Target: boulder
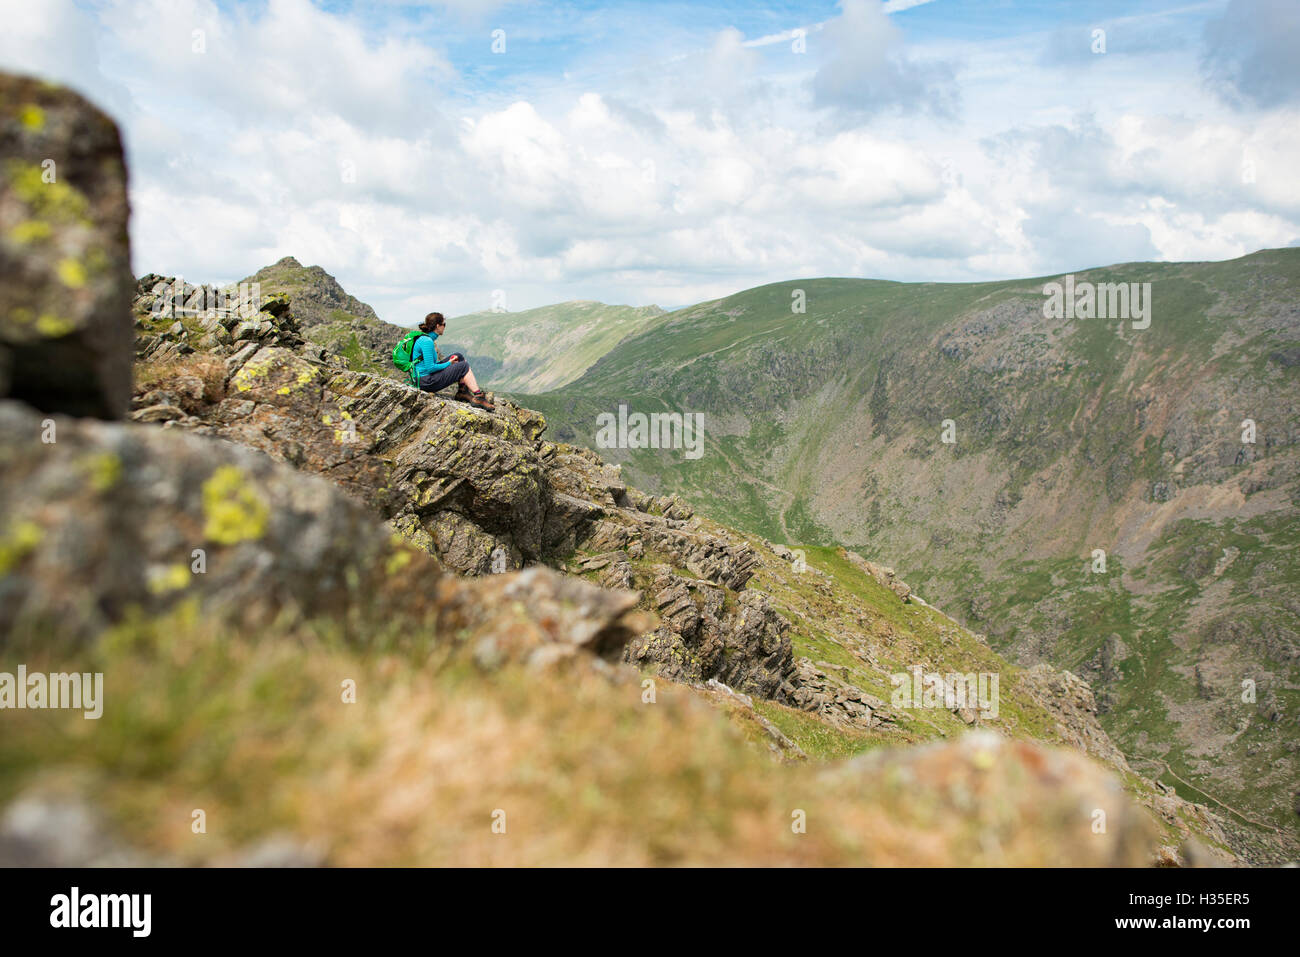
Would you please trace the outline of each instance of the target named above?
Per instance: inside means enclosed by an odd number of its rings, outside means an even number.
[[[395,608],[417,618],[433,607],[425,589],[408,591],[398,570],[438,577],[440,567],[324,479],[296,472],[252,450],[155,427],[54,417],[52,434],[43,426],[44,416],[21,403],[0,400],[0,457],[5,475],[0,500],[0,648],[19,640],[40,641],[45,634],[79,645],[133,614],[156,616],[191,601],[206,619],[255,629],[285,614],[323,616],[344,624],[369,614],[371,624],[389,620]]]
[[[124,416],[131,394],[133,343],[131,300],[135,284],[130,268],[127,228],[128,205],[122,149],[115,123],[76,93],[36,79],[0,74],[0,205],[0,397],[17,398],[44,412],[117,419]]]

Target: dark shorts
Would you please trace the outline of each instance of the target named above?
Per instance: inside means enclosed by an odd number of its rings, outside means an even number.
[[[437,392],[458,382],[469,370],[469,363],[463,359],[453,363],[444,369],[435,371],[421,377],[419,387],[422,391],[431,392]]]

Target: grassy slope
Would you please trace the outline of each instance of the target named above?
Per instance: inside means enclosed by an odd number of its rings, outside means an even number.
[[[1180,778],[1297,836],[1292,804],[1297,681],[1294,647],[1300,627],[1300,571],[1287,545],[1296,537],[1297,470],[1292,439],[1300,425],[1296,367],[1275,358],[1296,343],[1294,304],[1300,297],[1300,249],[1267,251],[1224,264],[1129,264],[1080,274],[1081,280],[1152,282],[1156,309],[1150,329],[1137,332],[1103,321],[1041,322],[1042,280],[953,285],[827,279],[775,284],[673,313],[649,332],[620,344],[564,391],[521,399],[548,414],[557,437],[594,447],[595,416],[624,402],[644,412],[667,408],[706,413],[709,455],[693,463],[679,452],[598,450],[627,464],[630,481],[651,491],[682,491],[707,514],[778,541],[842,542],[893,564],[929,598],[990,633],[997,645],[1026,660],[1042,657],[1082,671],[1109,634],[1119,635],[1133,654],[1122,664],[1105,724],[1135,761],[1166,761]],[[1249,414],[1260,422],[1259,461],[1246,476],[1231,466],[1239,419]],[[1248,675],[1273,697],[1283,717],[1240,700],[1240,681]],[[1110,577],[1103,583],[1085,574],[1089,554],[1097,546],[1110,553]],[[1224,545],[1235,544],[1242,554],[1220,580],[1209,570]],[[1190,493],[1165,509],[1151,498],[1160,482]],[[944,418],[959,424],[956,447],[936,441]],[[807,292],[807,315],[790,313],[792,290]],[[1168,775],[1164,778],[1191,799],[1205,800]],[[1187,549],[1198,550],[1200,565],[1188,570]],[[1196,665],[1210,678],[1197,690]]]

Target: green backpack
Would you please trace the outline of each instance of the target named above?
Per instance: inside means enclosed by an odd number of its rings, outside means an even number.
[[[409,332],[398,342],[392,353],[392,362],[398,370],[404,372],[409,383],[418,388],[418,384],[413,357],[413,349],[416,340],[427,333],[417,329]]]

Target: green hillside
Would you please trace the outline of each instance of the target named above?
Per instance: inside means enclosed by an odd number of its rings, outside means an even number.
[[[564,390],[520,399],[547,414],[557,437],[596,448],[596,416],[603,412],[671,410],[705,414],[706,454],[694,462],[675,449],[597,449],[625,466],[630,481],[653,492],[681,491],[714,517],[780,542],[847,545],[870,558],[887,559],[924,597],[974,627],[1023,665],[1044,659],[1090,678],[1102,702],[1104,724],[1136,765],[1199,801],[1208,795],[1295,836],[1300,660],[1300,574],[1296,556],[1300,406],[1300,249],[1281,249],[1219,263],[1132,263],[1077,273],[1078,283],[1151,283],[1150,327],[1116,319],[1045,319],[1043,284],[1062,277],[970,284],[912,284],[846,279],[800,280],[769,285],[676,312],[615,347]],[[1255,421],[1255,442],[1242,442],[1245,419]],[[1105,550],[1105,572],[1092,571],[1095,549]],[[799,289],[806,298],[806,313],[791,311]],[[956,441],[942,442],[946,422]]]

